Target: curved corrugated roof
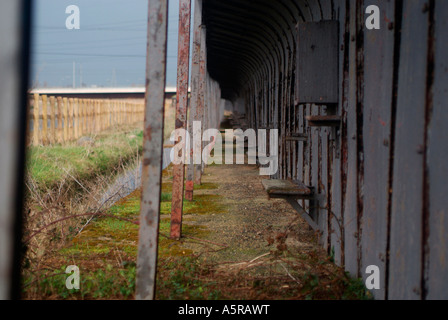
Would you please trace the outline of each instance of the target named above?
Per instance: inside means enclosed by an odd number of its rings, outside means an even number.
[[[225,0],[204,0],[203,6],[204,14],[204,22],[207,32],[207,64],[211,77],[218,81],[222,89],[223,98],[234,100],[245,87],[252,76],[262,74],[266,75],[274,71],[273,64],[290,64],[292,59],[291,52],[295,52],[295,29],[299,20],[306,21],[315,21],[332,18],[333,10],[333,0]]]

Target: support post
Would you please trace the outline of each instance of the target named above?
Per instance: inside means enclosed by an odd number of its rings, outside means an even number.
[[[206,30],[204,25],[201,25],[201,29],[200,31],[201,35],[200,40],[200,58],[199,71],[198,99],[198,103],[196,116],[197,121],[201,121],[201,126],[200,131],[202,132],[206,129],[205,124],[205,118],[204,114],[205,106],[205,93],[206,85],[205,87],[206,79],[206,40]],[[195,184],[200,185],[202,176],[203,168],[203,158],[200,164],[195,164]],[[201,151],[201,155],[204,145],[201,138],[197,146]]]
[[[143,145],[142,190],[137,265],[136,288],[136,300],[153,300],[155,296],[156,274],[158,247],[159,217],[160,208],[161,186],[163,155],[164,98],[165,92],[166,68],[167,21],[168,11],[168,0],[150,0],[148,7],[147,54],[146,63],[145,121]]]
[[[175,129],[186,129],[188,93],[190,37],[191,3],[191,0],[179,0],[179,31],[178,54],[177,96]],[[171,230],[170,237],[173,239],[180,239],[182,226],[183,200],[185,168],[184,162],[173,166],[173,183],[172,198],[171,221]],[[185,147],[185,135],[181,142]],[[184,161],[186,156],[184,153],[182,156]],[[186,151],[186,148],[181,149]]]
[[[22,290],[20,282],[21,274],[21,260],[22,244],[21,240],[23,199],[23,187],[27,118],[27,100],[29,48],[29,40],[31,20],[31,1],[17,0],[13,1],[0,1],[0,37],[1,41],[0,50],[0,73],[2,80],[0,84],[0,178],[0,300],[9,299],[19,299]]]
[[[198,105],[199,89],[200,61],[201,39],[202,8],[202,0],[195,0],[194,19],[194,25],[193,52],[191,76],[191,87],[190,110],[190,115],[188,120],[190,137],[190,163],[188,164],[187,173],[185,198],[189,201],[193,201],[194,186],[195,156],[194,150],[199,157],[200,155],[199,161],[202,157],[201,146],[201,139],[196,139],[197,141],[192,140],[194,136],[201,136],[200,127],[192,125],[194,121],[201,121]]]

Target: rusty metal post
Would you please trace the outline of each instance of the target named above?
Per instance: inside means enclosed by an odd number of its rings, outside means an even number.
[[[202,0],[195,0],[194,19],[194,27],[193,52],[191,76],[191,89],[190,110],[190,114],[188,122],[189,123],[190,143],[190,162],[187,168],[186,189],[185,196],[186,200],[191,201],[193,200],[194,185],[194,173],[195,169],[194,152],[196,149],[196,154],[202,155],[201,149],[201,145],[194,145],[197,141],[193,141],[193,136],[201,133],[198,126],[194,127],[193,121],[201,121],[198,105],[199,89],[200,60],[201,40],[202,7]],[[200,143],[201,140],[197,139]]]
[[[142,190],[138,252],[136,286],[136,300],[154,300],[158,247],[159,217],[160,205],[163,151],[164,98],[165,93],[166,65],[167,24],[168,6],[168,0],[149,0],[148,17],[146,76],[145,115],[145,122],[143,146]]]
[[[204,114],[205,110],[205,101],[206,79],[206,29],[205,25],[202,25],[200,30],[201,34],[200,39],[200,59],[199,70],[198,101],[197,111],[196,116],[199,122],[201,120],[201,133],[205,128],[205,124],[204,122],[205,118]],[[201,161],[201,164],[196,164],[195,166],[194,181],[196,185],[200,185],[202,176],[203,168],[203,161]],[[199,142],[197,147],[202,151],[204,145],[201,138]]]
[[[210,129],[209,117],[210,107],[210,79],[207,69],[205,72],[204,97],[204,112],[203,119],[204,117],[203,129],[204,131]],[[208,164],[208,157],[203,158],[202,169],[203,173]],[[207,64],[207,57],[205,53],[204,61],[205,67]],[[209,142],[204,142],[203,147],[207,146]]]
[[[176,121],[175,126],[176,129],[186,129],[188,93],[189,73],[190,30],[191,10],[191,0],[179,0],[179,21],[178,64],[177,87]],[[173,239],[180,239],[181,235],[183,204],[184,178],[185,174],[185,165],[182,163],[178,165],[174,165],[173,172],[172,207],[171,212],[171,230],[170,237]],[[186,144],[185,138],[183,138],[181,143]],[[184,160],[186,155],[184,154]]]
[[[9,299],[18,299],[22,290],[20,282],[21,274],[21,253],[23,249],[21,240],[23,197],[23,185],[27,120],[27,102],[29,39],[31,20],[31,6],[30,1],[0,1],[0,37],[1,41],[0,52],[0,72],[2,79],[0,83],[0,151],[0,207],[0,300]]]

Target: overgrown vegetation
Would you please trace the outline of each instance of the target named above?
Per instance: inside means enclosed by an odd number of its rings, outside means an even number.
[[[133,299],[135,288],[140,198],[140,190],[136,190],[111,206],[97,206],[97,199],[111,181],[114,174],[122,171],[126,164],[139,161],[142,131],[129,131],[95,138],[95,144],[80,147],[75,144],[67,147],[34,148],[30,151],[28,188],[30,195],[28,200],[27,227],[24,240],[26,251],[23,276],[23,291],[25,299]],[[298,239],[296,221],[291,221],[280,230],[267,226],[263,232],[261,249],[254,250],[237,241],[238,249],[218,238],[211,237],[217,229],[213,230],[216,216],[226,216],[225,224],[230,223],[231,210],[246,210],[245,206],[230,206],[218,191],[221,182],[207,182],[195,187],[195,196],[192,202],[184,201],[183,238],[179,241],[169,239],[172,183],[172,167],[168,167],[163,173],[156,299],[212,300],[224,299],[372,299],[361,280],[352,278],[334,263],[334,253],[328,257],[324,252],[311,245],[291,246],[291,237],[297,242],[308,243],[310,238]],[[80,270],[80,290],[67,290],[65,268],[70,265],[77,265]],[[249,260],[227,261],[234,259],[235,249]],[[249,223],[236,219],[233,223]],[[247,214],[253,214],[255,206]]]
[[[209,232],[205,227],[196,225],[188,220],[183,223],[183,240],[175,241],[168,238],[170,223],[169,218],[160,218],[159,259],[156,299],[172,299],[200,300],[229,299],[372,299],[361,280],[351,279],[349,275],[332,263],[331,258],[314,251],[298,253],[286,245],[288,231],[277,234],[272,234],[267,240],[268,253],[250,261],[218,263],[207,260],[207,253],[229,249],[227,245],[207,241]],[[42,273],[39,279],[30,275],[25,282],[25,295],[30,298],[36,297],[50,299],[134,299],[140,194],[138,190],[117,203],[105,212],[108,216],[99,217],[92,223],[67,246],[59,250],[48,263],[56,268]],[[81,271],[81,290],[69,290],[64,287],[67,275],[62,274],[66,265],[77,264]],[[163,192],[162,197],[162,206],[168,206],[171,201],[171,192]],[[194,206],[200,211],[201,203],[208,200],[199,198]],[[170,182],[165,173],[164,189]],[[219,207],[220,198],[215,198],[215,205]],[[191,208],[192,204],[185,202],[185,208]]]
[[[142,129],[120,127],[101,135],[82,138],[79,142],[74,142],[65,146],[57,145],[30,147],[27,151],[27,171],[26,182],[27,192],[25,200],[24,256],[24,278],[37,283],[43,278],[50,285],[57,280],[57,276],[46,279],[47,262],[54,258],[56,252],[70,242],[75,235],[81,231],[94,216],[103,212],[105,208],[113,204],[113,195],[108,199],[104,199],[104,193],[113,182],[116,176],[125,171],[129,166],[138,165],[142,150]]]
[[[142,144],[143,130],[135,129],[129,131],[110,133],[94,137],[89,137],[83,145],[79,145],[75,142],[67,145],[60,145],[60,144],[44,146],[30,147],[27,153],[28,157],[27,164],[28,178],[32,180],[34,191],[46,191],[60,187],[63,177],[72,177],[71,181],[66,184],[66,187],[76,187],[76,183],[75,179],[81,182],[91,180],[92,176],[99,175],[109,174],[119,166],[124,165],[142,152]]]

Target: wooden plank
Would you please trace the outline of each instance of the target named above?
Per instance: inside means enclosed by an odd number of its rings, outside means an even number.
[[[447,164],[448,154],[447,144],[448,134],[448,111],[446,106],[448,87],[448,48],[446,40],[448,36],[448,1],[435,1],[435,59],[432,116],[430,120],[428,148],[429,190],[429,237],[428,241],[429,247],[429,264],[427,284],[427,299],[448,299],[448,211],[446,197],[446,184],[448,180],[448,168]]]
[[[331,196],[331,218],[329,223],[330,243],[330,248],[329,252],[333,255],[336,262],[340,264],[341,262],[341,230],[339,221],[342,216],[342,184],[341,173],[342,145],[338,142],[345,138],[342,134],[341,129],[335,129],[334,132],[339,134],[334,137],[334,149],[331,154],[332,160],[332,173]],[[343,50],[339,56],[339,100],[337,114],[342,115],[346,96],[345,90],[347,81],[344,67],[345,63],[346,53],[348,49],[344,40],[346,31],[345,26],[347,18],[346,13],[345,1],[339,1],[335,10],[338,14],[338,19],[341,24],[339,31],[339,37]]]
[[[317,194],[319,182],[319,166],[320,156],[318,151],[319,149],[319,134],[320,128],[311,127],[311,151],[310,156],[311,160],[310,173],[310,185],[315,189]],[[314,198],[316,199],[310,200],[310,204],[309,213],[312,219],[317,222],[319,215],[319,199]],[[317,117],[319,116],[319,106],[315,105],[311,105],[311,112],[312,116]]]
[[[299,181],[303,181],[304,160],[304,143],[299,143],[298,146],[298,156],[297,169],[298,175],[297,173],[297,178]],[[299,104],[298,109],[299,133],[299,134],[305,137],[307,137],[305,133],[304,132],[304,112],[303,114],[304,106]],[[304,142],[306,141],[305,139]]]
[[[313,195],[311,191],[306,185],[299,181],[284,180],[272,179],[263,179],[262,183],[267,193],[271,196],[279,195],[298,196],[296,197],[303,196],[308,196]]]
[[[343,171],[342,176],[346,178],[341,181],[346,191],[343,194],[343,219],[342,217],[343,247],[342,258],[346,268],[352,275],[357,276],[359,272],[358,257],[359,253],[358,249],[358,211],[357,205],[358,201],[357,197],[358,163],[358,152],[357,148],[358,144],[359,132],[362,128],[358,128],[357,123],[358,82],[362,80],[358,75],[357,60],[357,40],[355,41],[350,41],[349,52],[349,57],[350,63],[349,67],[348,102],[346,109],[347,114],[346,129],[346,156],[343,157]],[[350,0],[350,39],[357,39],[357,13],[358,5],[356,0]]]
[[[68,139],[69,141],[73,140],[74,136],[74,127],[73,123],[74,117],[73,113],[74,111],[74,100],[73,98],[69,98],[68,101],[68,121],[67,125],[68,133]]]
[[[86,119],[85,116],[85,101],[84,99],[80,99],[79,102],[80,105],[79,110],[79,135],[81,138],[84,134],[84,128]]]
[[[321,141],[320,152],[321,156],[320,179],[318,191],[319,207],[319,215],[318,219],[319,229],[321,231],[320,244],[326,249],[328,249],[328,187],[328,157],[329,151],[328,142],[330,129],[326,128],[322,128],[320,133],[321,135]]]
[[[51,96],[50,99],[50,143],[55,143],[56,141],[55,121],[55,104],[56,98],[53,96]]]
[[[299,133],[291,133],[285,137],[286,139],[286,141],[290,141],[299,142],[307,141],[307,135]]]
[[[311,157],[311,147],[312,143],[311,136],[311,128],[307,126],[305,126],[305,133],[308,137],[307,141],[304,145],[304,175],[303,182],[307,185],[311,185],[310,164],[311,160],[310,155]],[[309,104],[304,105],[304,113],[305,117],[311,114],[311,109]],[[305,211],[309,212],[309,201],[305,199],[304,203],[304,207]]]
[[[315,115],[311,116],[307,116],[306,119],[308,123],[308,126],[313,127],[339,127],[341,122],[341,117],[337,115]]]
[[[300,214],[313,229],[313,230],[317,231],[319,230],[319,226],[310,216],[303,208],[304,207],[300,206],[296,199],[290,197],[290,198],[287,199],[288,203]]]
[[[391,123],[393,92],[394,46],[394,30],[390,30],[382,18],[382,25],[380,30],[366,30],[364,40],[364,57],[365,61],[364,74],[364,111],[363,115],[364,171],[364,205],[362,225],[362,253],[361,270],[365,271],[368,265],[377,265],[380,270],[380,290],[371,290],[376,299],[384,299],[386,291],[387,226],[388,222],[388,201],[389,197],[388,182],[390,169],[389,165],[389,159],[391,140]],[[386,17],[391,23],[395,23],[395,3],[378,0],[367,0],[365,5],[377,5],[381,10],[381,16]],[[360,272],[364,279],[369,275],[364,272]]]
[[[40,109],[39,100],[39,94],[34,94],[33,114],[34,115],[33,120],[33,145],[36,146],[40,144],[39,137],[40,128],[39,113]]]
[[[421,299],[422,234],[423,180],[424,156],[422,150],[425,143],[425,116],[426,94],[428,27],[428,12],[421,11],[428,2],[424,0],[403,1],[403,25],[401,35],[401,49],[396,118],[396,131],[394,157],[393,189],[391,219],[391,231],[389,285],[389,299]]]
[[[298,33],[298,38],[297,63],[298,67],[297,78],[297,90],[298,94],[296,104],[305,103],[314,103],[321,104],[338,102],[338,57],[339,53],[338,42],[338,35],[339,21],[321,21],[319,22],[299,22]]]
[[[79,137],[79,116],[80,118],[79,109],[79,100],[80,99],[76,98],[74,100],[74,109],[73,113],[74,121],[74,138],[76,141]]]
[[[69,129],[68,108],[68,100],[67,98],[63,98],[63,113],[64,117],[63,128],[63,142],[67,142],[69,137]]]
[[[63,133],[63,106],[62,97],[57,97],[57,142],[62,143],[64,138]]]
[[[42,95],[42,116],[43,114],[42,121],[42,141],[43,145],[47,145],[48,143],[48,109],[47,111],[48,104],[48,100],[46,95]]]

